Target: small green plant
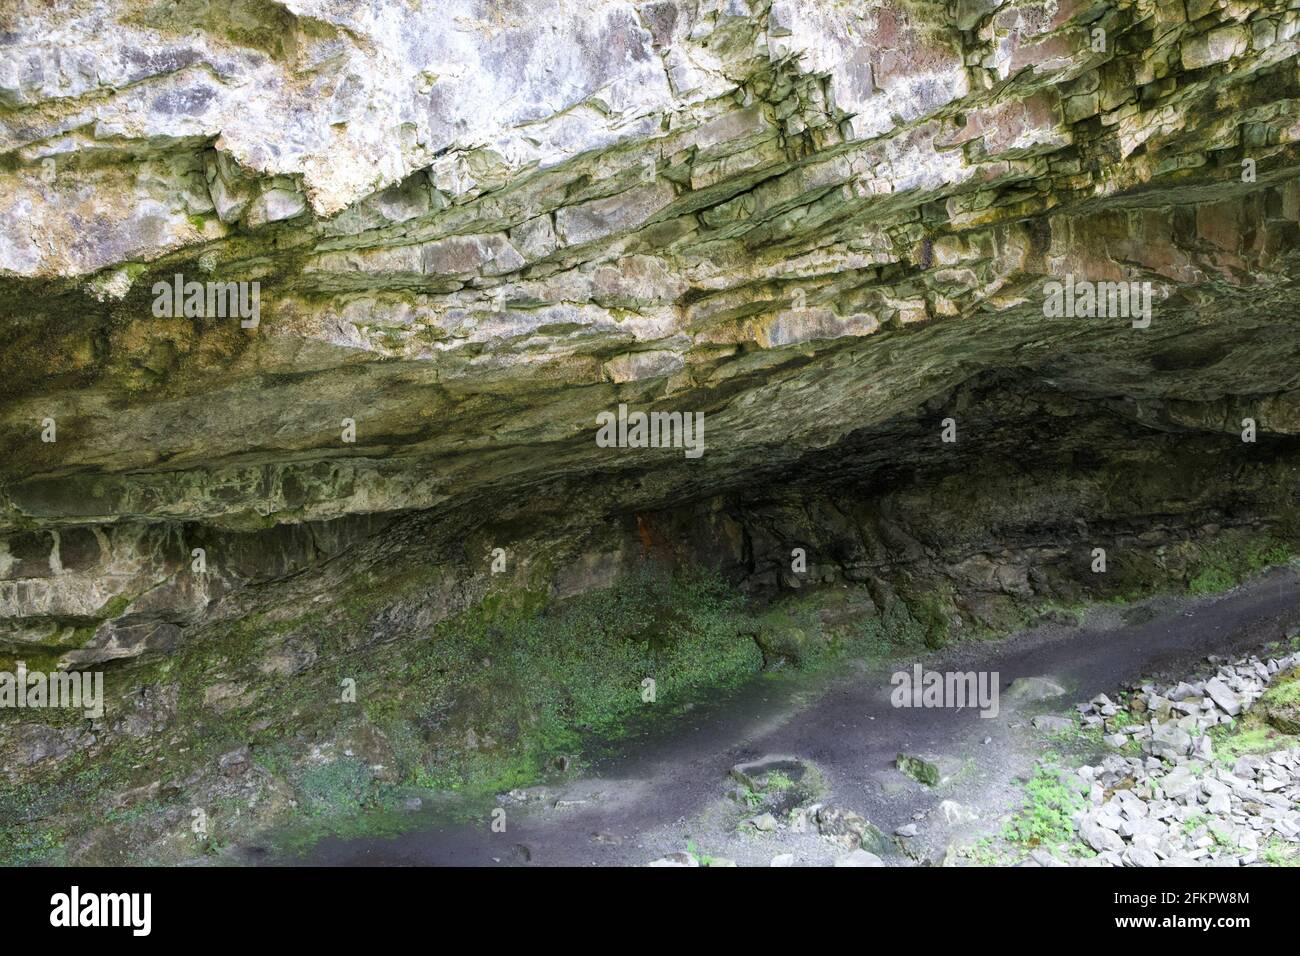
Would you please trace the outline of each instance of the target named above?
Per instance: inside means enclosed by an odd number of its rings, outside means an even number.
[[[1284,735],[1251,713],[1245,719],[1236,721],[1229,725],[1221,725],[1207,731],[1213,742],[1213,751],[1221,762],[1230,764],[1243,755],[1265,753],[1290,744],[1295,738]]]
[[[1271,538],[1259,540],[1222,543],[1206,550],[1188,584],[1189,593],[1200,595],[1218,593],[1231,589],[1247,577],[1269,567],[1287,563],[1292,557],[1291,548],[1284,542]]]
[[[793,780],[788,776],[780,771],[774,771],[768,776],[766,788],[770,790],[779,791],[783,791],[791,789],[795,785]]]
[[[992,837],[983,837],[974,844],[960,848],[957,852],[961,856],[980,866],[1001,866],[1007,863],[1005,855],[995,846]]]
[[[1191,579],[1188,588],[1189,592],[1195,595],[1213,594],[1228,590],[1234,586],[1236,582],[1235,578],[1228,569],[1218,566],[1214,566],[1202,570]]]
[[[1300,849],[1292,845],[1275,838],[1261,849],[1259,859],[1270,866],[1293,867],[1300,867]]]
[[[688,840],[687,845],[687,852],[694,856],[702,867],[707,867],[712,865],[716,858],[702,852],[693,840]]]
[[[1220,847],[1236,849],[1238,845],[1234,839],[1231,830],[1224,827],[1215,820],[1210,820],[1207,825],[1209,833],[1216,845]]]
[[[1116,712],[1111,719],[1113,726],[1117,729],[1132,725],[1139,722],[1128,710],[1121,709]]]
[[[1047,602],[1038,607],[1033,617],[1040,621],[1048,621],[1069,626],[1082,627],[1086,621],[1086,612],[1084,607],[1080,605],[1067,605],[1054,602]]]
[[[1030,848],[1045,845],[1052,847],[1073,841],[1075,829],[1072,816],[1084,807],[1082,794],[1069,788],[1063,781],[1059,770],[1040,767],[1034,776],[1025,785],[1027,803],[1005,827],[1003,835],[1008,840]]]
[[[946,635],[947,623],[937,599],[915,602],[915,613],[903,600],[895,599],[890,602],[879,616],[864,619],[860,625],[859,639],[867,653],[876,656],[892,656],[901,651],[941,646]]]
[[[354,812],[364,805],[374,774],[363,764],[354,758],[346,758],[311,768],[303,773],[297,782],[297,794],[306,811],[311,814],[322,815],[341,811]]]
[[[1076,739],[1087,744],[1090,749],[1102,747],[1105,730],[1101,727],[1084,727],[1080,725],[1076,735]],[[1071,761],[1077,766],[1091,762],[1092,758],[1089,753],[1088,755],[1075,755]]]

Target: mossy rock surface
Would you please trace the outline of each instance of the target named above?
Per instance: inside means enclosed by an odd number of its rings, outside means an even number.
[[[939,765],[940,758],[933,755],[912,755],[899,753],[896,758],[895,765],[900,771],[917,782],[930,787],[937,787],[942,781],[943,775]]]
[[[1284,734],[1300,736],[1300,668],[1291,668],[1286,672],[1276,675],[1265,693],[1260,699],[1257,705],[1262,710],[1266,720],[1272,727]]]

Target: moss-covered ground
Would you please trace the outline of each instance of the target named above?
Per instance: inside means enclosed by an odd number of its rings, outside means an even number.
[[[166,862],[211,854],[271,823],[295,822],[300,846],[323,834],[386,831],[405,825],[396,808],[411,795],[461,794],[467,802],[537,782],[561,759],[575,767],[596,743],[615,741],[703,695],[715,696],[765,669],[813,670],[849,658],[875,660],[926,653],[953,639],[951,596],[938,588],[890,601],[881,611],[857,589],[823,587],[758,607],[710,571],[637,572],[609,587],[560,602],[548,601],[543,587],[498,591],[421,633],[376,639],[394,605],[430,585],[435,573],[415,570],[360,579],[328,606],[294,617],[256,615],[211,628],[167,657],[108,669],[108,697],[119,708],[142,707],[158,724],[142,734],[116,733],[76,750],[56,767],[0,794],[0,862]],[[1181,586],[1195,594],[1232,585],[1258,569],[1290,558],[1290,548],[1269,538],[1192,551]],[[310,640],[312,661],[288,674],[266,664],[270,653]],[[227,780],[216,771],[222,755],[246,749],[253,772]],[[88,730],[78,713],[47,711],[43,720],[62,731]],[[1220,752],[1251,747],[1264,728],[1244,727]],[[207,835],[192,835],[191,813],[201,807],[209,823]],[[1165,573],[1139,583],[1149,591],[1170,588]],[[1054,614],[1080,615],[1081,604],[1055,606]],[[1014,627],[1042,616],[1043,608],[1029,608]]]

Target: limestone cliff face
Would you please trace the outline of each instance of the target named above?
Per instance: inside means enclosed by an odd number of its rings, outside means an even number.
[[[562,596],[606,581],[646,552],[707,557],[756,588],[802,585],[782,568],[794,543],[813,547],[813,580],[869,582],[883,607],[905,566],[964,590],[958,622],[998,621],[998,600],[1077,595],[1064,569],[1099,536],[1157,548],[1207,527],[1275,527],[1294,516],[1300,406],[1300,10],[1287,1],[795,0],[414,0],[405,3],[20,0],[0,11],[0,581],[0,655],[47,655],[65,666],[167,654],[257,607],[304,607],[405,567],[444,568],[387,622],[421,626],[484,597],[492,548],[511,546],[510,582]],[[597,417],[618,408],[704,414],[704,453],[600,446]],[[1098,283],[1125,283],[1130,308],[1098,316],[1080,297],[1057,309],[1049,300]],[[185,283],[236,284],[246,309],[185,308]],[[270,667],[302,669],[321,652],[299,647]]]
[[[1300,14],[1286,3],[792,3],[724,3],[236,3],[19,5],[5,15],[0,100],[6,162],[0,174],[0,301],[4,322],[0,527],[14,531],[135,521],[197,521],[239,528],[440,506],[574,475],[654,472],[664,487],[640,504],[808,455],[909,410],[991,367],[1021,367],[1041,387],[1128,404],[1133,418],[1234,432],[1247,412],[1265,435],[1300,429],[1294,305]],[[597,414],[620,404],[706,412],[708,455],[688,466],[663,453],[608,454],[593,442]],[[1151,328],[1116,319],[1043,316],[1044,283],[1066,278],[1152,283]],[[258,282],[259,323],[154,314],[155,282]],[[58,441],[40,442],[44,419],[57,422]],[[343,419],[355,420],[356,442],[342,441]]]

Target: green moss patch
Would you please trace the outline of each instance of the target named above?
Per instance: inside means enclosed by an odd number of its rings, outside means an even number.
[[[1024,805],[1004,827],[1003,838],[1027,848],[1042,846],[1054,850],[1075,842],[1073,815],[1084,808],[1085,803],[1083,795],[1070,787],[1059,770],[1041,766],[1024,787],[1026,798]]]
[[[0,859],[11,862],[53,858],[64,840],[101,824],[128,829],[123,844],[152,840],[161,812],[151,819],[86,818],[84,808],[102,805],[113,795],[159,783],[173,817],[193,804],[205,806],[215,831],[239,829],[237,805],[224,818],[211,793],[192,793],[190,780],[214,778],[221,755],[246,746],[252,763],[293,794],[298,816],[329,828],[364,811],[389,809],[404,791],[459,791],[471,796],[527,785],[546,773],[557,755],[577,756],[592,738],[618,739],[633,724],[674,712],[694,694],[732,686],[763,668],[754,618],[739,595],[718,577],[701,571],[670,575],[645,572],[629,576],[614,586],[549,606],[528,589],[492,594],[470,609],[438,624],[425,636],[348,648],[394,602],[392,589],[368,589],[363,582],[329,609],[282,622],[256,615],[219,628],[169,658],[110,671],[109,701],[169,691],[176,701],[170,739],[114,737],[107,746],[73,754],[38,780],[0,797]],[[311,637],[318,662],[287,678],[261,665],[294,642]],[[388,583],[404,594],[420,581]]]
[[[1189,572],[1187,588],[1191,594],[1209,594],[1222,592],[1236,586],[1250,576],[1269,567],[1287,563],[1293,556],[1293,549],[1287,542],[1272,537],[1239,539],[1218,543],[1203,550],[1197,557]]]

